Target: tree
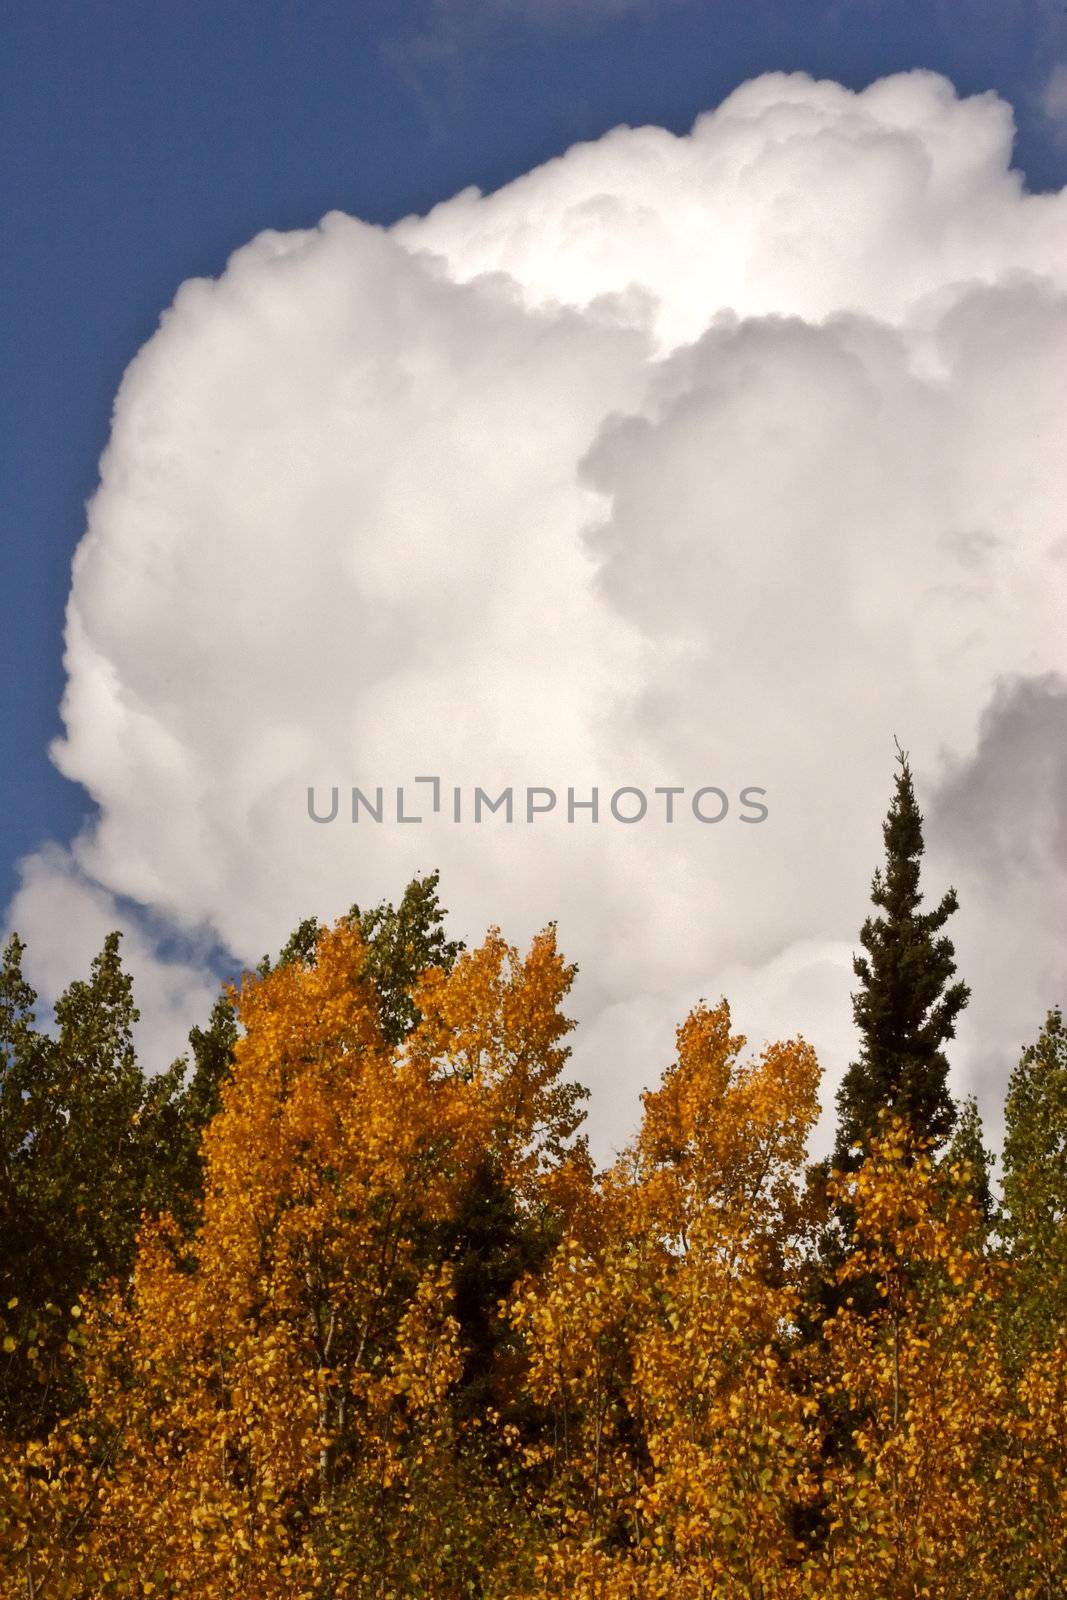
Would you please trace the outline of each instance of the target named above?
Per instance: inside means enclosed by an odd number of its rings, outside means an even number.
[[[387,1043],[397,1044],[420,1020],[411,996],[420,975],[432,965],[450,971],[463,943],[447,939],[437,889],[440,874],[436,871],[410,880],[397,907],[386,901],[365,912],[355,903],[343,920],[359,929],[363,943],[366,975],[378,994],[381,1024]],[[152,1191],[153,1211],[167,1210],[187,1226],[193,1225],[202,1196],[201,1140],[204,1129],[219,1109],[222,1085],[231,1072],[239,1029],[234,1001],[228,985],[218,995],[206,1028],[194,1027],[188,1036],[193,1067],[177,1098],[170,1103],[165,1158]],[[255,971],[260,980],[289,963],[313,966],[322,929],[317,917],[307,917],[296,926],[274,962],[265,955]]]
[[[1001,1272],[984,1254],[978,1210],[967,1187],[939,1167],[902,1118],[886,1113],[859,1170],[835,1177],[853,1216],[852,1250],[838,1270],[843,1302],[823,1328],[827,1363],[819,1387],[844,1401],[850,1447],[831,1459],[824,1474],[828,1532],[813,1566],[821,1578],[811,1592],[825,1597],[871,1595],[898,1600],[924,1594],[954,1600],[1033,1593],[1005,1580],[1009,1569],[1004,1546],[1005,1525],[993,1515],[1010,1416],[993,1319]]]
[[[516,1293],[510,1315],[528,1342],[531,1392],[551,1412],[541,1513],[555,1522],[555,1538],[542,1571],[542,1594],[622,1597],[717,1596],[730,1600],[783,1594],[803,1551],[795,1535],[796,1509],[814,1493],[813,1407],[792,1377],[788,1331],[796,1312],[796,1295],[788,1280],[800,1217],[805,1141],[817,1116],[815,1053],[801,1041],[770,1045],[757,1061],[743,1058],[744,1038],[731,1033],[728,1007],[697,1008],[678,1031],[678,1058],[659,1089],[644,1096],[644,1120],[636,1142],[575,1213],[568,1235],[543,1272]]]
[[[17,1511],[25,1561],[39,1592],[63,1549],[70,1594],[127,1593],[121,1584],[147,1581],[175,1596],[293,1598],[299,1594],[470,1593],[470,1554],[456,1567],[460,1542],[486,1560],[487,1543],[468,1536],[504,1490],[475,1471],[479,1453],[465,1454],[452,1398],[465,1369],[454,1263],[426,1252],[460,1215],[488,1151],[516,1203],[530,1211],[567,1156],[580,1092],[559,1083],[570,1022],[558,1010],[572,977],[548,929],[522,958],[494,932],[449,973],[430,967],[415,989],[422,1020],[400,1046],[387,1043],[358,921],[344,919],[319,935],[312,960],[286,960],[263,977],[247,976],[237,1005],[242,1028],[218,1111],[203,1133],[204,1201],[200,1225],[185,1239],[165,1217],[143,1227],[129,1293],[119,1284],[86,1315],[85,1406],[53,1442]],[[449,1519],[462,1518],[467,1532],[453,1539]],[[401,1588],[420,1567],[422,1588]]]
[[[55,1037],[33,1028],[35,996],[21,975],[22,942],[13,936],[6,949],[0,988],[0,1025],[4,1031],[0,1083],[3,1188],[0,1194],[0,1304],[3,1308],[5,1356],[0,1401],[0,1425],[16,1433],[44,1432],[72,1401],[73,1353],[79,1339],[80,1295],[130,1267],[145,1199],[166,1156],[165,1132],[173,1122],[181,1078],[177,1068],[147,1083],[136,1060],[132,1032],[137,1016],[130,977],[122,968],[119,934],[112,933],[92,963],[88,980],[75,980],[54,1005]]]
[[[851,1218],[831,1312],[803,1330],[804,1240],[813,1222],[802,1182],[807,1138],[817,1117],[818,1061],[801,1040],[746,1054],[725,1006],[696,1008],[678,1031],[677,1060],[645,1101],[640,1133],[611,1169],[596,1175],[578,1133],[583,1091],[564,1080],[570,1022],[561,1009],[573,976],[548,927],[522,955],[493,929],[480,947],[401,982],[418,1020],[390,1043],[359,918],[345,918],[243,988],[194,1039],[197,1068],[178,1096],[136,1083],[130,990],[113,940],[60,1002],[57,1038],[37,1033],[17,940],[0,967],[0,1109],[6,1289],[16,1268],[29,1288],[2,1307],[10,1360],[45,1375],[53,1426],[7,1409],[0,1430],[0,1591],[21,1600],[563,1600],[913,1600],[1051,1600],[1067,1583],[1067,1312],[1063,1300],[1067,1040],[1058,1011],[1020,1062],[1009,1093],[1005,1202],[998,1235],[982,1216],[986,1156],[973,1103],[944,1151],[886,1109],[858,1167],[826,1178],[827,1200]],[[187,1220],[147,1216],[129,1245],[129,1199],[169,1173],[158,1146],[188,1097],[202,1123],[202,1197]],[[48,1284],[18,1208],[23,1201],[87,1288],[38,1316]],[[76,1209],[89,1173],[99,1216]],[[24,1306],[36,1316],[32,1357],[21,1334]],[[71,1239],[59,1236],[59,1203],[72,1210]]]
[[[956,970],[952,941],[941,931],[959,903],[951,887],[932,911],[921,911],[920,868],[924,848],[921,813],[917,807],[907,755],[899,746],[896,791],[883,828],[886,867],[875,870],[870,897],[879,914],[865,919],[860,938],[866,954],[854,958],[854,971],[862,985],[853,998],[853,1016],[862,1037],[859,1058],[849,1066],[837,1095],[839,1123],[833,1163],[841,1171],[854,1169],[878,1128],[880,1112],[889,1110],[906,1121],[916,1138],[939,1146],[951,1132],[956,1113],[947,1085],[948,1063],[942,1046],[954,1036],[956,1019],[970,996],[965,982],[951,982]]]
[[[539,1219],[520,1211],[495,1153],[487,1150],[474,1166],[454,1216],[424,1240],[425,1256],[454,1263],[456,1310],[464,1356],[461,1410],[487,1401],[499,1350],[508,1334],[497,1307],[512,1285],[553,1243]],[[363,976],[371,981],[378,998],[380,1023],[386,1044],[397,1045],[415,1031],[423,1016],[413,998],[418,984],[431,969],[447,976],[464,950],[462,942],[447,938],[438,892],[438,871],[411,879],[397,907],[384,901],[366,911],[354,903],[342,921],[360,931],[364,950]],[[293,961],[313,966],[321,927],[313,916],[298,924],[280,953],[275,969]],[[268,957],[257,968],[260,978],[273,970]]]
[[[198,1224],[203,1197],[203,1164],[201,1150],[203,1132],[220,1108],[222,1089],[232,1069],[239,1030],[233,996],[226,988],[216,998],[207,1027],[194,1026],[189,1033],[191,1064],[180,1058],[167,1073],[146,1082],[146,1096],[156,1135],[156,1159],[146,1175],[144,1205],[152,1216],[168,1212],[187,1234]]]
[[[560,1240],[554,1208],[545,1206],[538,1215],[520,1207],[498,1159],[488,1153],[474,1167],[459,1196],[454,1216],[426,1240],[427,1253],[453,1264],[454,1310],[464,1366],[455,1403],[460,1417],[475,1415],[492,1404],[511,1415],[515,1412],[515,1394],[504,1391],[500,1371],[502,1354],[510,1347],[510,1328],[500,1309],[521,1277],[538,1269]]]
[[[364,912],[354,904],[347,916],[358,925],[366,948],[366,973],[375,985],[380,999],[382,1030],[388,1044],[396,1044],[416,1027],[421,1015],[412,996],[419,978],[431,968],[450,973],[463,948],[462,942],[447,939],[444,928],[445,911],[438,899],[439,874],[436,870],[425,876],[411,879],[397,908],[386,902]]]
[[[1005,1107],[1005,1135],[1003,1149],[1003,1207],[1000,1226],[1013,1262],[1014,1341],[1017,1346],[1049,1344],[1057,1332],[1067,1329],[1067,1031],[1060,1008],[1052,1009],[1036,1042],[1025,1049],[1010,1078]]]
[[[365,911],[354,903],[343,920],[360,931],[365,953],[365,976],[371,980],[378,994],[383,1033],[388,1044],[396,1044],[417,1025],[420,1014],[411,996],[420,976],[432,967],[449,973],[463,948],[462,942],[448,939],[444,927],[445,908],[441,907],[438,896],[439,871],[411,879],[397,907],[385,901]],[[310,916],[297,925],[278,957],[277,967],[295,960],[305,965],[314,963],[321,926],[316,918]],[[266,977],[273,968],[269,957],[264,957],[257,970],[259,977]]]
[[[941,1165],[949,1179],[971,1197],[973,1203],[979,1236],[986,1240],[994,1219],[995,1211],[990,1174],[996,1159],[984,1144],[982,1121],[976,1097],[968,1095],[961,1104],[952,1137],[943,1155]]]

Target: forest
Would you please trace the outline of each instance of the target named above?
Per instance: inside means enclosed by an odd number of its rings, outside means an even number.
[[[950,1094],[948,1051],[968,995],[947,930],[957,898],[924,894],[922,820],[907,759],[901,755],[855,964],[856,1054],[839,1087],[834,1153],[813,1161],[808,1140],[819,1113],[820,1062],[800,1037],[750,1049],[723,1000],[680,1019],[672,1064],[644,1096],[638,1132],[613,1165],[597,1170],[582,1131],[588,1094],[568,1073],[568,995],[576,975],[549,926],[520,951],[495,928],[473,949],[448,938],[436,873],[413,879],[396,903],[352,909],[333,926],[303,921],[279,954],[221,991],[212,1015],[190,1031],[188,1056],[159,1073],[137,1060],[134,997],[117,933],[39,1022],[17,935],[6,944],[0,981],[0,1591],[5,1600],[377,1600],[572,1597],[582,1600],[912,1600],[1051,1600],[1067,1592],[1067,1036],[1059,1009],[1039,1019],[1017,1062],[1005,1063],[1004,1146],[994,1166],[975,1103]]]

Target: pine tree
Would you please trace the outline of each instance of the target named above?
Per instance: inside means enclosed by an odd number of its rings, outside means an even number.
[[[932,911],[921,911],[920,866],[924,848],[921,813],[917,807],[907,755],[899,746],[896,791],[883,828],[886,861],[873,875],[871,898],[879,914],[867,918],[860,934],[865,953],[852,963],[862,986],[853,997],[853,1014],[862,1039],[859,1058],[849,1066],[837,1096],[839,1120],[834,1164],[843,1171],[857,1166],[856,1146],[866,1150],[883,1110],[891,1110],[908,1122],[914,1136],[939,1146],[952,1131],[956,1113],[947,1085],[948,1064],[942,1046],[954,1036],[956,1019],[970,996],[966,983],[950,981],[956,971],[952,941],[941,931],[959,903],[951,887]]]

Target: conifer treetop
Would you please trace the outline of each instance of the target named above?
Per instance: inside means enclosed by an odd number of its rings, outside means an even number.
[[[850,1169],[877,1129],[880,1112],[888,1109],[905,1120],[917,1138],[937,1147],[950,1135],[957,1116],[947,1084],[948,1064],[943,1047],[955,1034],[955,1022],[970,997],[967,984],[953,980],[956,972],[954,945],[942,929],[959,906],[955,890],[950,887],[933,909],[923,911],[920,879],[924,839],[908,756],[898,743],[895,793],[883,826],[885,864],[875,870],[870,894],[877,913],[866,918],[860,936],[864,952],[852,962],[861,986],[853,996],[853,1015],[861,1036],[860,1057],[849,1067],[837,1095],[839,1121],[835,1165]]]

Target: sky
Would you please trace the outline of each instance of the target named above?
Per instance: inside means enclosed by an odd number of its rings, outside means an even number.
[[[67,981],[112,924],[124,926],[150,1051],[163,1061],[206,1007],[219,969],[255,960],[302,916],[398,893],[411,871],[435,866],[464,937],[497,920],[519,942],[550,917],[581,966],[579,1055],[605,1144],[624,1135],[639,1090],[669,1058],[671,1030],[698,996],[726,993],[753,1039],[804,1028],[834,1074],[848,1058],[850,961],[891,784],[894,733],[912,748],[928,824],[932,888],[957,883],[961,969],[976,991],[953,1064],[994,1121],[1010,1057],[1063,992],[1064,934],[1055,896],[1065,871],[1063,410],[1067,17],[1058,5],[694,5],[681,0],[504,0],[356,6],[199,5],[9,5],[0,42],[4,134],[3,407],[4,895],[43,993]],[[555,786],[558,811],[528,824],[314,825],[303,809],[307,784],[394,788],[423,772],[461,789]],[[733,804],[722,824],[616,821],[606,803],[618,786],[721,786]],[[597,785],[605,815],[566,822],[565,794]],[[740,822],[744,787],[768,790],[766,823]]]

